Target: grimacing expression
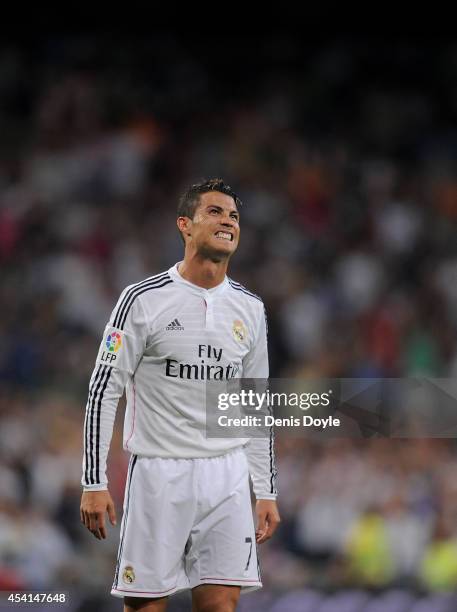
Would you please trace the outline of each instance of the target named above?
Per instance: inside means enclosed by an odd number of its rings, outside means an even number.
[[[232,197],[217,191],[212,191],[200,195],[200,200],[192,220],[185,218],[188,222],[187,227],[189,231],[183,231],[191,234],[191,239],[197,251],[207,256],[226,257],[232,255],[238,246],[240,231],[238,210]]]

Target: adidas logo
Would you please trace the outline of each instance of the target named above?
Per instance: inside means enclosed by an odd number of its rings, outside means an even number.
[[[167,331],[184,331],[184,328],[180,323],[176,317],[166,328]]]

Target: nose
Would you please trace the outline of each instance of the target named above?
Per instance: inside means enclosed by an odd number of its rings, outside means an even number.
[[[235,223],[233,219],[231,218],[229,214],[225,214],[222,220],[221,221],[221,225],[225,226],[226,227],[234,228],[235,227]]]

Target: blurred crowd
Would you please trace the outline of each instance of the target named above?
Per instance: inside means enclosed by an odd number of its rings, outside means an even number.
[[[263,297],[268,312],[271,375],[275,377],[454,377],[457,372],[457,213],[456,132],[450,127],[457,108],[457,45],[443,45],[430,57],[413,45],[367,47],[341,43],[308,52],[298,40],[279,39],[258,49],[269,70],[253,70],[252,59],[236,75],[227,50],[211,60],[199,47],[170,38],[142,39],[106,48],[90,38],[47,41],[36,50],[10,45],[0,50],[0,300],[0,588],[49,588],[53,585],[105,594],[110,587],[118,540],[115,528],[106,542],[96,542],[79,524],[80,473],[83,417],[88,382],[104,325],[123,287],[165,270],[181,259],[182,247],[174,221],[178,196],[191,183],[219,175],[241,196],[241,241],[229,275]],[[278,536],[262,550],[264,583],[274,592],[309,586],[327,590],[357,586],[378,590],[394,585],[428,591],[455,589],[457,582],[457,449],[453,440],[332,440],[320,443],[279,437],[277,451],[282,522]],[[120,515],[127,458],[121,449],[122,401],[110,457],[111,490]],[[424,66],[431,78],[425,87],[421,79]]]

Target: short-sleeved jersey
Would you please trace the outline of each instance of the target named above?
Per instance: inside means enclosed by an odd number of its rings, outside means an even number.
[[[90,383],[85,422],[85,441],[82,482],[86,489],[106,489],[106,462],[118,400],[126,387],[127,405],[124,426],[124,448],[140,456],[171,458],[197,458],[221,455],[241,446],[246,447],[256,497],[274,498],[276,494],[273,440],[266,438],[210,438],[205,435],[206,416],[205,405],[206,381],[236,378],[268,378],[268,364],[265,309],[261,300],[242,286],[226,277],[220,285],[207,289],[194,285],[180,276],[177,264],[165,272],[128,287],[122,293],[105,330]]]

